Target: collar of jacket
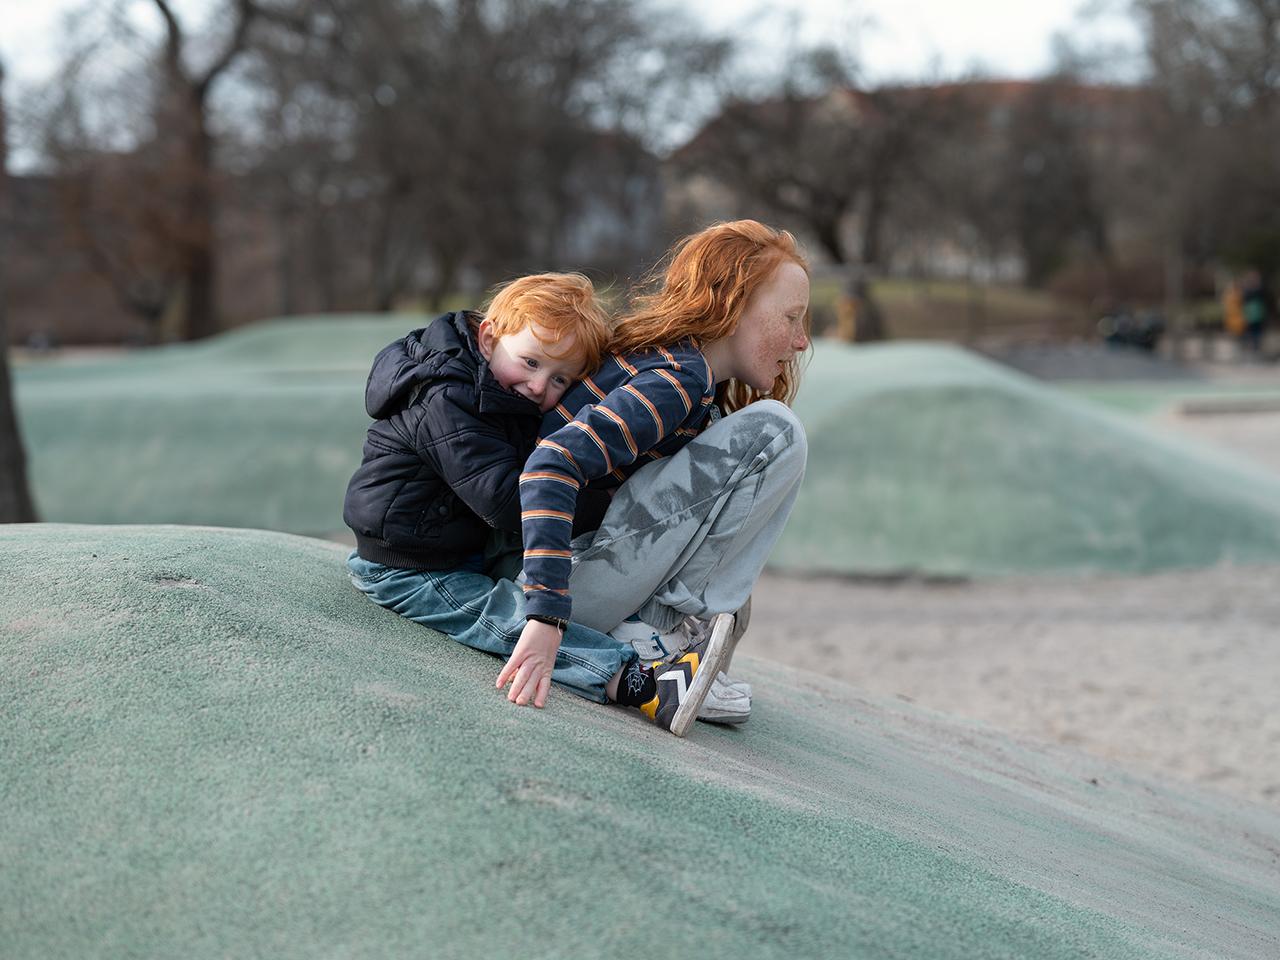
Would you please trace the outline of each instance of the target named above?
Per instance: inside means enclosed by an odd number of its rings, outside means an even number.
[[[468,345],[469,352],[475,359],[475,395],[477,408],[481,413],[523,415],[542,417],[541,411],[535,402],[502,387],[493,376],[489,364],[480,350],[471,326],[472,321],[479,322],[479,315],[470,311],[456,311],[453,316],[453,327],[459,338]]]

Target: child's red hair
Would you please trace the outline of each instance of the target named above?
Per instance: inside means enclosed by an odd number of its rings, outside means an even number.
[[[562,359],[571,353],[582,358],[582,373],[591,373],[600,367],[610,336],[608,315],[598,300],[590,278],[578,273],[545,273],[521,277],[495,289],[482,312],[496,338],[513,334],[532,326],[536,337],[545,345],[550,346],[560,342],[568,334],[574,335],[575,341],[571,351],[554,356]]]
[[[750,297],[782,262],[793,262],[809,273],[808,265],[794,236],[788,231],[775,229],[753,220],[717,223],[679,241],[664,259],[666,269],[656,268],[650,279],[657,291],[634,298],[634,310],[618,320],[608,351],[622,353],[670,345],[689,336],[706,343],[732,334]],[[732,379],[719,386],[717,399],[727,413],[760,399],[773,398],[789,404],[798,388],[799,360],[792,357],[768,394]]]

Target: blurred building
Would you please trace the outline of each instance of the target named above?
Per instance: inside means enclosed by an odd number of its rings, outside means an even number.
[[[1080,255],[1111,260],[1143,255],[1144,211],[1125,196],[1151,158],[1142,118],[1152,93],[1143,87],[1087,84],[1061,78],[1035,81],[984,80],[861,91],[842,87],[811,98],[797,95],[729,105],[671,156],[667,200],[673,221],[688,224],[745,215],[776,217],[806,233],[809,247],[820,260],[872,261],[880,273],[991,282],[1044,284],[1060,266]],[[830,206],[841,205],[837,223],[821,223],[823,192]]]

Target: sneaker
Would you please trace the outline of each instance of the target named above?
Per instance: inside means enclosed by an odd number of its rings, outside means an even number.
[[[737,645],[748,627],[751,613],[751,600],[750,595],[744,604],[733,614],[733,625],[730,635],[729,648],[723,669],[717,676],[717,687],[730,687],[746,698],[748,716],[752,690],[750,682],[734,680],[729,677],[727,672]],[[696,635],[707,629],[707,622],[690,617],[687,622],[691,624],[690,632]],[[707,718],[700,715],[700,720]]]
[[[712,630],[686,650],[652,665],[656,687],[655,697],[640,707],[641,711],[659,726],[669,730],[674,736],[683,737],[692,725],[703,706],[728,651],[733,619],[731,615],[719,615],[713,621]]]
[[[611,636],[632,646],[642,661],[664,660],[687,649],[708,632],[711,621],[688,617],[669,631],[661,631],[638,618],[625,620],[610,632]],[[734,617],[734,627],[730,635],[729,651],[726,657],[726,667],[744,630],[749,613],[750,600]],[[749,701],[752,693],[750,682],[732,680],[722,669],[716,676],[716,687],[731,687]]]
[[[711,688],[696,718],[704,722],[722,724],[738,724],[750,719],[751,705],[750,692],[743,692],[739,687],[726,682],[726,675],[722,672],[717,674],[712,683]]]
[[[731,679],[725,672],[721,671],[716,678],[716,685],[731,688],[741,695],[750,698],[752,694],[751,682]]]

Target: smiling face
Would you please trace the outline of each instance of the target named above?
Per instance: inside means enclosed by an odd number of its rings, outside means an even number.
[[[809,301],[809,277],[801,266],[790,260],[783,262],[754,292],[744,308],[734,333],[706,346],[706,352],[718,380],[736,379],[763,393],[770,392],[786,364],[809,343],[805,322]]]
[[[571,333],[565,335],[554,346],[557,356],[548,353],[548,346],[538,336],[546,333],[532,324],[517,332],[499,337],[494,335],[491,323],[486,319],[478,326],[477,339],[481,352],[489,363],[491,372],[502,387],[534,401],[543,414],[555,407],[570,385],[582,375],[581,360],[574,350],[575,338]]]

